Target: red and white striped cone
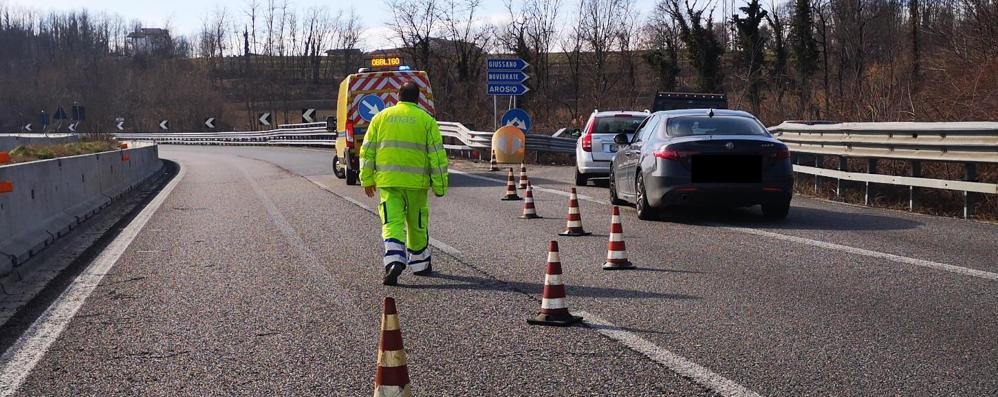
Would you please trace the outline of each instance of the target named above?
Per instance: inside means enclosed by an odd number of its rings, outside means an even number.
[[[493,150],[491,153],[490,166],[489,170],[490,172],[495,171],[499,171],[498,163],[497,163],[495,151]]]
[[[612,212],[609,239],[608,238],[607,258],[605,263],[603,264],[602,269],[607,270],[611,270],[634,269],[635,267],[627,258],[625,243],[623,239],[623,229],[620,220],[620,216],[619,207],[613,205]]]
[[[407,366],[407,360],[400,329],[400,323],[394,298],[386,297],[384,303],[380,338],[377,357],[377,369],[374,384],[374,397],[412,397]]]
[[[537,219],[542,217],[537,214],[535,206],[532,192],[533,192],[532,186],[528,183],[526,189],[524,202],[523,213],[520,219]]]
[[[557,241],[550,241],[549,246],[546,273],[540,312],[534,317],[526,320],[529,324],[538,325],[568,326],[581,321],[583,317],[571,315],[566,304],[566,295],[564,285],[561,280],[562,272]]]
[[[522,199],[517,195],[516,188],[514,181],[513,170],[511,167],[508,171],[507,179],[506,194],[500,200],[507,201],[515,201]]]
[[[525,165],[521,162],[519,181],[519,189],[524,190],[527,188],[528,182],[527,171]]]
[[[581,215],[578,203],[576,188],[572,188],[568,206],[567,225],[565,231],[559,234],[561,236],[586,236],[592,234],[583,230],[582,226]]]

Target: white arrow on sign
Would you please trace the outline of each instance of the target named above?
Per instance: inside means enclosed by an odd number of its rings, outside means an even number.
[[[118,129],[120,131],[124,131],[124,126],[123,128],[124,121],[118,121],[116,124],[116,129]]]
[[[159,127],[163,130],[169,130],[169,121],[167,120],[163,120],[159,123]]]
[[[68,129],[71,132],[76,132],[76,129],[79,123],[80,122],[75,122],[77,123],[73,123],[69,124]]]
[[[216,119],[212,117],[207,119],[206,120],[204,123],[206,127],[213,129],[215,128],[214,122],[215,120]]]
[[[376,105],[368,103],[369,102],[363,101],[362,102],[362,103],[368,110],[372,117],[380,112],[381,108],[380,110]]]
[[[265,126],[269,126],[271,125],[270,120],[271,113],[263,113],[259,119],[258,119],[261,124]]]
[[[304,122],[310,123],[314,122],[314,118],[313,117],[316,110],[317,109],[311,108],[302,113],[302,118],[306,121]]]
[[[31,126],[33,125],[30,123],[29,123],[23,127],[26,132],[31,132],[32,130]]]

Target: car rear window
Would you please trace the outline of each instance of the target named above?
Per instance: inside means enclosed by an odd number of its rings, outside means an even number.
[[[599,134],[633,134],[647,116],[643,115],[615,115],[613,116],[597,116],[595,122],[596,124],[594,133]]]
[[[731,117],[717,116],[713,117],[701,116],[681,116],[669,118],[666,124],[666,133],[672,137],[676,137],[702,135],[769,135],[764,127],[755,120],[747,117]]]

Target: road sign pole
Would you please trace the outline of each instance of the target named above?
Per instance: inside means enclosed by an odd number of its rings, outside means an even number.
[[[494,123],[493,131],[496,131],[498,128],[498,124],[497,103],[497,97],[493,95],[493,125]]]

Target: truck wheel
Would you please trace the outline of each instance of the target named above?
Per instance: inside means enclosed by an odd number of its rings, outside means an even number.
[[[337,155],[334,155],[332,165],[333,170],[334,174],[338,179],[342,179],[346,178],[346,173],[341,164]]]
[[[359,171],[351,168],[351,165],[353,162],[352,156],[349,151],[345,154],[344,167],[345,177],[347,185],[357,185],[359,177]]]

